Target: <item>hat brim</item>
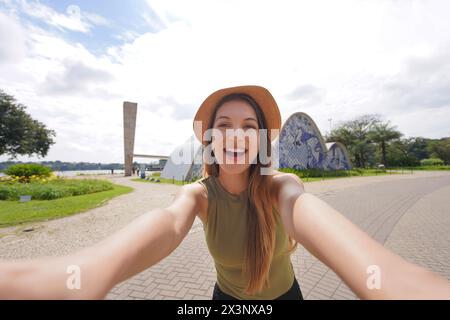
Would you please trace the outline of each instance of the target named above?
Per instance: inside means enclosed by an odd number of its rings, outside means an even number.
[[[270,140],[271,141],[277,138],[281,124],[281,115],[277,104],[271,93],[264,87],[252,85],[245,86],[240,86],[221,89],[213,93],[205,99],[199,108],[194,118],[193,127],[196,138],[203,144],[208,144],[203,138],[205,132],[208,128],[210,120],[215,108],[222,98],[231,94],[245,94],[253,98],[259,106],[265,118]],[[201,126],[199,125],[195,125],[196,121],[200,121]]]

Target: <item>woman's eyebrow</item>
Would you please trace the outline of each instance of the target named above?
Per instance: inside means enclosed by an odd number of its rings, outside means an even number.
[[[226,116],[221,116],[215,119],[216,121],[222,118],[228,119],[232,119],[230,117]],[[258,122],[255,118],[251,117],[247,118],[246,118],[242,121],[252,120],[256,122]]]
[[[225,116],[221,116],[215,119],[216,121],[222,118],[230,119],[230,117]]]

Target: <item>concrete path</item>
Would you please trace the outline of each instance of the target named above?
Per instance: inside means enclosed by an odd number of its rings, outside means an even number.
[[[306,191],[316,195],[334,207],[384,245],[410,261],[420,264],[450,279],[450,172],[416,172],[412,174],[347,178],[305,183]],[[179,187],[172,185],[162,185],[134,182],[122,177],[110,177],[114,182],[135,187],[134,192],[111,200],[104,206],[71,217],[34,224],[35,232],[23,233],[24,226],[0,229],[0,258],[22,258],[61,255],[95,243],[123,226],[137,216],[154,208],[168,205]],[[112,299],[210,299],[216,276],[213,263],[205,242],[201,223],[197,218],[193,227],[183,242],[172,254],[156,265],[113,288],[107,298]],[[300,246],[291,257],[305,299],[356,299],[355,294],[330,270]]]

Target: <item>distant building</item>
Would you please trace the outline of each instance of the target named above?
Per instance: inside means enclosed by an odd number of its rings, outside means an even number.
[[[180,181],[188,181],[196,177],[200,177],[202,173],[202,147],[193,134],[185,143],[177,147],[171,154],[165,165],[161,175],[162,178],[172,179]]]
[[[150,171],[162,171],[165,166],[167,159],[158,159],[160,160],[156,163],[151,163],[145,168]]]
[[[328,170],[343,169],[350,169],[351,165],[347,151],[344,145],[338,142],[325,143],[320,131],[313,120],[306,114],[302,112],[298,112],[291,115],[282,126],[279,137],[273,144],[274,153],[279,155],[279,159],[278,168],[291,168],[299,170],[311,168],[316,168]]]
[[[325,164],[325,169],[332,170],[347,170],[351,169],[351,165],[349,156],[347,150],[343,144],[339,142],[333,142],[329,143],[326,143],[327,149],[327,156]]]

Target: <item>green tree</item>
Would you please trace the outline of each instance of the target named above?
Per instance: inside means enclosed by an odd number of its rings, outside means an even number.
[[[388,166],[386,154],[387,154],[387,148],[391,140],[399,139],[402,135],[402,133],[396,130],[395,127],[391,126],[389,121],[385,123],[375,123],[370,129],[368,135],[368,139],[372,142],[376,143],[379,147],[381,152],[382,162],[386,167]]]
[[[433,158],[438,158],[443,160],[445,164],[450,164],[450,138],[442,138],[444,139],[430,141],[428,145],[428,149],[430,153],[430,157]]]
[[[411,137],[413,138],[409,138],[407,143],[408,145],[408,153],[413,156],[419,161],[423,159],[429,158],[429,152],[427,148],[428,145],[430,140],[422,137]]]
[[[414,144],[414,138],[410,138],[406,139],[401,139],[392,141],[387,149],[386,159],[390,166],[418,166],[420,163],[418,159],[415,154],[411,150],[411,144]],[[381,150],[380,152],[380,159],[381,157]]]
[[[41,157],[45,157],[49,150],[50,146],[54,144],[53,138],[56,135],[54,131],[49,129],[42,123],[34,119],[25,111],[26,107],[16,102],[15,98],[0,90],[0,155],[9,154],[14,160],[19,155],[26,155],[30,156],[36,154]]]
[[[369,133],[371,132],[373,126],[381,121],[381,115],[363,115],[353,120],[344,122],[338,125],[337,129],[333,129],[329,136],[326,137],[326,141],[329,142],[337,141],[343,143],[346,147],[350,155],[351,160],[356,167],[366,167],[366,165],[373,163],[373,159],[375,154],[375,148],[370,141]]]

